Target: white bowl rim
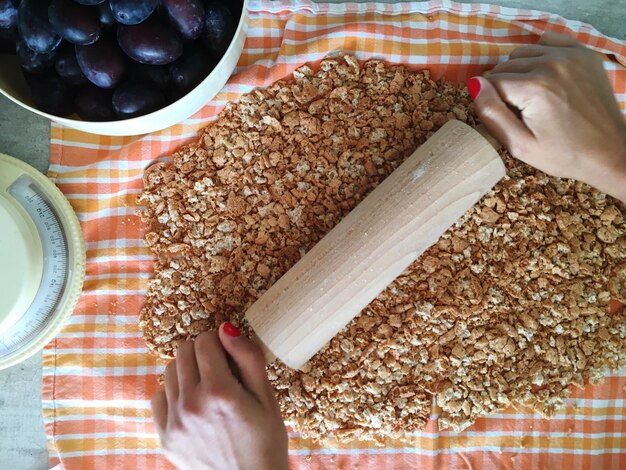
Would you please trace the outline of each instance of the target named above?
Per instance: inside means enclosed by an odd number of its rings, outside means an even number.
[[[0,93],[16,104],[36,114],[63,125],[74,128],[81,123],[86,123],[105,126],[110,125],[125,125],[132,126],[164,112],[177,104],[195,90],[203,86],[212,76],[214,71],[223,63],[236,47],[237,39],[246,26],[245,22],[247,18],[247,8],[250,0],[243,0],[242,13],[239,20],[238,26],[228,48],[217,63],[214,68],[198,85],[176,100],[164,107],[147,114],[127,119],[123,119],[111,121],[88,121],[80,119],[74,119],[67,117],[62,117],[47,113],[27,104],[10,94],[0,87]]]

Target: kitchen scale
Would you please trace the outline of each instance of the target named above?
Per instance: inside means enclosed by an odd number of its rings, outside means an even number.
[[[78,220],[68,201],[54,184],[34,168],[16,159],[0,153],[0,369],[7,368],[28,358],[44,347],[58,332],[74,309],[81,291],[85,272],[85,246]]]

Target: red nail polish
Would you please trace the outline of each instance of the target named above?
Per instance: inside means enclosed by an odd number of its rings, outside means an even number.
[[[229,322],[225,322],[223,326],[223,329],[226,334],[230,336],[235,338],[240,336],[241,333],[240,330],[233,325]]]
[[[472,77],[467,83],[469,94],[472,100],[476,100],[476,99],[480,93],[481,86],[480,82],[476,77]]]

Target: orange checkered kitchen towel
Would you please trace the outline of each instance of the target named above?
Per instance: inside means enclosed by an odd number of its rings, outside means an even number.
[[[223,91],[192,118],[163,131],[145,136],[117,138],[90,135],[56,125],[52,127],[49,177],[61,188],[77,212],[87,241],[87,276],[82,297],[66,327],[44,350],[43,407],[52,465],[69,469],[167,469],[153,425],[149,403],[163,365],[148,353],[136,323],[154,261],[144,245],[135,200],[141,190],[143,169],[195,137],[196,131],[211,121],[228,100],[236,100],[241,94],[283,78],[304,62],[317,61],[333,51],[347,51],[364,60],[374,57],[431,70],[435,78],[463,81],[503,60],[517,45],[534,42],[545,29],[565,32],[607,56],[605,64],[622,109],[626,113],[626,69],[626,43],[606,37],[588,25],[547,13],[475,4],[471,5],[440,1],[389,4],[373,3],[316,4],[310,1],[276,1],[260,0],[251,2],[249,35],[237,71]],[[411,435],[410,444],[389,440],[383,448],[360,442],[323,448],[291,432],[290,437],[290,461],[293,468],[318,469],[480,468],[499,469],[513,468],[626,469],[626,371],[614,373],[604,384],[575,392],[565,409],[549,422],[530,412],[511,410],[485,417],[463,432],[438,432],[434,415],[424,431]]]

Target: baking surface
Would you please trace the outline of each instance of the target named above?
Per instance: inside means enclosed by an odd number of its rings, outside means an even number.
[[[14,464],[15,468],[26,469],[48,468],[45,442],[42,431],[40,392],[41,368],[40,355],[28,361],[0,374],[0,455]],[[48,123],[30,114],[8,101],[4,97],[0,97],[0,150],[25,160],[43,171],[47,166]],[[509,6],[538,8],[559,13],[568,18],[583,20],[591,23],[603,32],[623,39],[626,33],[623,29],[623,8],[619,0],[609,1],[561,1],[549,0],[542,3],[513,1],[492,2]]]
[[[248,94],[226,108],[194,143],[176,152],[170,160],[151,166],[144,174],[144,189],[140,201],[147,245],[158,260],[139,321],[150,350],[170,357],[178,341],[216,327],[225,319],[244,327],[243,311],[255,332],[279,358],[293,323],[306,325],[306,332],[327,343],[323,326],[338,319],[342,305],[333,304],[319,331],[314,331],[324,311],[324,296],[339,302],[363,272],[368,280],[383,277],[384,267],[358,268],[360,256],[395,252],[401,243],[396,234],[409,232],[420,237],[409,245],[426,242],[418,207],[435,210],[438,182],[448,188],[456,170],[432,168],[446,166],[446,155],[433,148],[446,126],[476,123],[465,85],[431,80],[425,74],[373,60],[360,64],[351,55],[323,60],[317,72],[305,65],[294,72],[294,79]],[[334,434],[343,442],[374,439],[393,449],[389,436],[421,431],[433,412],[439,429],[459,431],[496,412],[523,405],[545,416],[563,412],[563,400],[571,395],[571,384],[597,380],[607,368],[617,370],[626,365],[626,343],[620,336],[623,315],[607,315],[611,294],[622,298],[617,290],[607,291],[607,279],[626,255],[617,238],[626,231],[626,209],[585,184],[549,177],[503,153],[508,173],[479,203],[444,223],[446,232],[399,276],[384,280],[383,290],[373,300],[357,306],[359,315],[340,331],[299,372],[276,362],[267,369],[285,419],[303,436],[322,440],[322,446],[335,449]],[[297,283],[283,283],[291,276],[305,281],[289,307],[291,314],[304,301],[301,320],[269,319],[280,304],[258,310],[268,329],[250,317],[255,299],[277,290],[284,302]],[[401,180],[410,152],[422,142],[416,154],[437,156],[409,174],[420,176],[407,191]],[[332,272],[315,281],[298,267],[319,250],[331,256],[318,265]],[[356,218],[361,228],[350,228],[351,239],[363,252],[357,255],[332,236]],[[370,215],[362,212],[379,190],[392,199],[395,190],[404,194],[388,208],[380,201]],[[469,163],[473,145],[466,141],[449,155]],[[426,188],[431,191],[428,204],[405,204]],[[272,329],[280,339],[274,346],[265,339]],[[300,352],[307,337],[293,341]],[[435,394],[438,407],[432,410],[430,394]],[[545,422],[554,432],[560,428],[555,422]],[[468,184],[472,172],[460,170]],[[529,431],[516,422],[516,433]],[[397,217],[388,215],[405,210],[410,213]],[[499,430],[497,420],[488,430]]]

